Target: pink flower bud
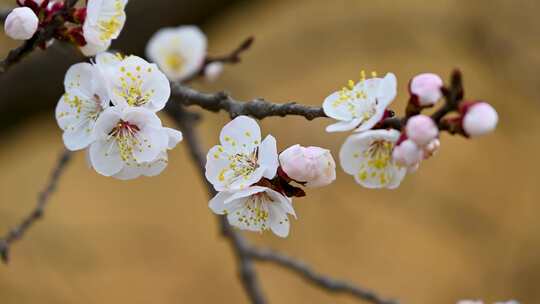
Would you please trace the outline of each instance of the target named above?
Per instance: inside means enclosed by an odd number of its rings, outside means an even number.
[[[437,138],[439,132],[437,127],[434,122],[429,116],[423,115],[416,115],[409,119],[405,128],[407,137],[417,144],[418,146],[422,147],[426,145],[436,138]]]
[[[424,159],[430,158],[431,157],[437,153],[439,149],[441,144],[439,139],[434,139],[424,147]]]
[[[472,137],[486,134],[493,131],[496,127],[498,122],[498,115],[496,111],[492,106],[485,102],[479,102],[473,104],[466,108],[466,111],[463,118],[462,126],[467,135]]]
[[[410,84],[410,92],[418,98],[418,102],[420,106],[431,106],[435,104],[442,96],[441,88],[443,87],[443,81],[438,75],[430,73],[425,73],[417,75],[413,78]]]
[[[324,149],[317,147],[303,147],[299,145],[295,145],[288,148],[279,155],[280,164],[284,172],[292,179],[299,182],[306,182],[306,187],[318,187],[325,186],[333,182],[336,179],[335,162],[329,150]]]
[[[409,139],[404,141],[400,144],[394,148],[393,154],[393,158],[396,164],[402,166],[409,167],[414,169],[420,162],[423,158],[423,151],[411,140]]]
[[[37,16],[30,8],[26,7],[20,7],[14,9],[7,17],[4,25],[5,33],[11,38],[17,40],[26,40],[31,38],[37,30],[39,21]]]
[[[216,80],[221,74],[223,70],[223,64],[220,62],[216,62],[208,64],[204,70],[204,75],[207,81],[212,82]]]

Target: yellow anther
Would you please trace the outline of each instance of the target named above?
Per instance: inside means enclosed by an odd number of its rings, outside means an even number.
[[[350,90],[354,89],[355,84],[353,80],[349,80],[348,82],[348,86]]]

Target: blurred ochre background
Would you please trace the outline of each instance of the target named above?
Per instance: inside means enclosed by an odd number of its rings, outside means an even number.
[[[525,304],[540,303],[540,255],[539,188],[540,119],[540,35],[539,2],[494,0],[382,1],[344,0],[243,1],[217,12],[202,26],[209,36],[211,54],[224,53],[250,34],[258,39],[239,66],[227,67],[221,80],[213,84],[198,84],[197,88],[208,91],[227,90],[238,98],[264,97],[273,101],[297,101],[319,106],[326,95],[359,75],[361,69],[396,73],[400,91],[392,108],[401,114],[407,98],[406,84],[414,74],[428,71],[447,76],[456,66],[464,72],[467,97],[486,99],[497,107],[501,123],[495,134],[473,140],[443,136],[441,152],[394,191],[363,189],[339,169],[338,181],[329,188],[310,190],[307,198],[294,200],[299,220],[293,221],[290,238],[282,240],[270,234],[247,234],[257,244],[272,247],[304,260],[326,274],[350,280],[407,304],[452,303],[465,298],[480,298],[489,302],[514,298]],[[244,303],[248,302],[236,277],[236,264],[228,244],[219,237],[215,218],[207,207],[207,196],[183,144],[170,153],[170,165],[160,177],[124,182],[102,177],[87,168],[84,153],[77,153],[50,202],[45,219],[35,226],[23,241],[13,246],[11,266],[0,266],[0,300],[1,304],[50,303]],[[34,206],[37,192],[43,187],[63,142],[51,108],[0,134],[0,231],[6,231]],[[357,303],[349,298],[327,294],[286,271],[267,264],[257,264],[261,281],[270,303]],[[323,119],[309,122],[299,118],[276,118],[262,121],[263,134],[273,133],[281,150],[296,143],[329,147],[336,155],[347,134],[324,134],[324,127],[331,122]],[[206,148],[216,143],[219,130],[227,120],[226,114],[205,113],[205,120],[199,129]],[[2,53],[17,44],[0,36]],[[127,27],[122,36],[138,35]]]

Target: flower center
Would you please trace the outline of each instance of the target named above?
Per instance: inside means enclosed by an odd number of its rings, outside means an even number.
[[[391,160],[392,150],[394,145],[392,142],[384,140],[377,140],[372,143],[368,149],[364,152],[365,156],[369,158],[368,165],[377,169],[382,169],[386,168],[389,164]]]
[[[137,134],[140,130],[138,126],[126,121],[120,120],[112,130],[109,134],[109,137],[114,139],[118,147],[121,158],[124,162],[128,162],[129,160],[133,159],[133,155],[134,147],[140,144],[140,143],[137,137]]]
[[[120,17],[122,14],[123,9],[123,5],[121,1],[117,0],[115,3],[115,13],[110,19],[99,21],[98,26],[101,33],[99,38],[103,41],[108,41],[119,31],[121,26]]]
[[[229,157],[230,163],[229,168],[234,172],[233,180],[243,177],[245,180],[249,179],[249,176],[259,167],[258,162],[257,154],[257,150],[255,150],[250,154],[239,153]]]
[[[149,102],[155,91],[154,89],[146,92],[143,91],[143,83],[142,76],[138,73],[143,69],[139,66],[137,66],[134,73],[128,71],[123,67],[119,70],[122,72],[122,76],[120,77],[121,89],[117,94],[124,98],[129,106],[142,106]]]
[[[273,202],[272,198],[271,198],[264,192],[260,192],[262,193],[257,193],[251,196],[246,200],[244,208],[241,210],[237,211],[238,221],[245,224],[248,227],[252,226],[255,227],[259,227],[263,230],[267,230],[268,228],[267,222],[269,218],[269,213],[268,204]]]
[[[185,60],[181,55],[174,53],[170,53],[165,56],[165,64],[169,69],[174,71],[176,72],[180,72],[184,66],[186,61]]]

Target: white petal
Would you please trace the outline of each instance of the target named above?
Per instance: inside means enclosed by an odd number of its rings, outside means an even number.
[[[133,155],[136,161],[139,163],[151,162],[155,160],[160,153],[167,147],[168,143],[168,136],[165,130],[162,128],[145,127],[145,128],[136,134],[139,144],[137,147],[134,147]]]
[[[211,199],[209,203],[209,208],[215,213],[220,215],[225,213],[226,207],[224,201],[229,198],[232,194],[227,192],[218,192],[218,194]]]
[[[387,108],[390,103],[394,100],[397,94],[397,80],[396,76],[392,73],[387,73],[381,82],[377,94],[377,99],[380,104],[383,108]]]
[[[79,63],[71,66],[66,73],[64,80],[64,86],[67,92],[69,92],[75,89],[89,97],[94,94],[92,85],[94,76],[95,68],[91,64],[87,63]]]
[[[94,139],[94,134],[95,116],[101,112],[101,108],[94,100],[86,99],[86,97],[78,93],[74,94],[70,94],[66,93],[59,101],[56,107],[55,112],[56,119],[59,126],[64,132],[63,139],[67,148],[73,151],[79,150],[87,147]]]
[[[142,171],[138,167],[131,165],[125,165],[120,172],[116,173],[113,177],[121,180],[131,180],[139,177],[142,175]]]
[[[63,133],[63,141],[67,149],[74,151],[80,150],[85,148],[89,146],[94,140],[93,132],[93,128],[94,122],[87,121],[87,122],[81,125],[73,131],[68,130]]]
[[[326,115],[337,120],[348,121],[352,120],[353,116],[351,112],[348,107],[348,102],[341,100],[340,101],[341,91],[336,91],[330,95],[324,100],[323,105],[323,109]]]
[[[380,122],[384,115],[385,111],[385,106],[384,108],[378,105],[374,114],[367,120],[361,123],[359,127],[354,130],[354,132],[361,132],[366,131],[371,129],[379,122]]]
[[[168,149],[172,149],[176,147],[177,144],[183,140],[183,137],[182,132],[179,131],[171,128],[165,128],[166,131],[168,135]]]
[[[261,136],[260,127],[254,119],[246,116],[239,116],[224,126],[220,134],[220,141],[223,147],[228,151],[235,151],[248,153],[252,153],[261,142]]]
[[[340,132],[353,130],[355,128],[360,124],[362,120],[361,118],[357,118],[349,121],[340,121],[331,125],[327,126],[326,131],[329,132]]]
[[[296,214],[292,205],[292,203],[291,199],[278,192],[268,188],[265,188],[266,193],[277,203],[276,206],[277,206],[283,210],[283,212],[293,215],[296,219]]]
[[[284,238],[288,236],[290,228],[290,223],[286,213],[278,207],[269,204],[270,216],[269,221],[270,227],[273,233],[280,237]]]
[[[120,108],[114,107],[110,107],[105,110],[99,117],[96,122],[94,129],[94,134],[95,138],[99,140],[102,139],[106,139],[109,135],[112,129],[117,125],[118,121],[122,119],[122,112]]]
[[[264,187],[258,186],[253,186],[251,187],[237,191],[231,193],[231,196],[227,198],[224,202],[225,205],[230,205],[234,203],[236,201],[243,198],[246,198],[254,194],[264,192],[269,189]]]
[[[258,157],[260,166],[265,168],[264,177],[270,179],[274,178],[277,172],[277,169],[279,165],[278,157],[276,140],[272,135],[268,135],[261,144],[259,148],[259,153]]]
[[[117,174],[123,167],[123,161],[122,161],[119,153],[118,148],[114,141],[99,140],[95,142],[90,145],[90,158],[92,165],[97,172],[105,176],[111,176]]]
[[[166,168],[167,164],[167,154],[163,151],[158,155],[157,159],[151,162],[140,164],[135,164],[125,165],[123,169],[118,173],[113,176],[114,177],[123,180],[127,180],[136,178],[142,175],[147,176],[157,176]]]

